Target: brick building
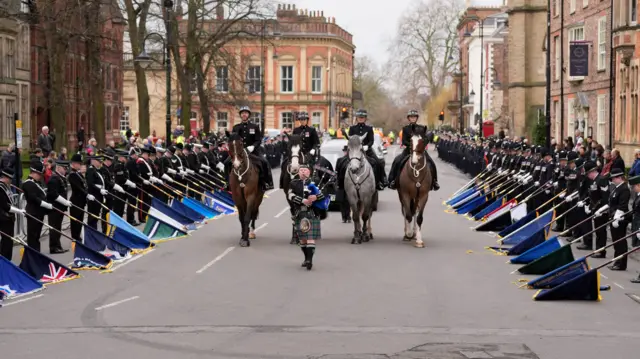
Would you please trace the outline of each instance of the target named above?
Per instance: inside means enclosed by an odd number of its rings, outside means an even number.
[[[639,112],[639,106],[638,99],[640,84],[639,70],[640,64],[640,36],[638,36],[638,4],[637,0],[617,2],[618,6],[614,6],[613,45],[614,49],[615,87],[614,92],[615,106],[613,136],[614,146],[620,150],[628,167],[633,163],[633,153],[635,149],[640,147],[638,143],[640,139]]]
[[[609,144],[608,121],[610,75],[609,71],[610,25],[610,1],[590,0],[572,0],[563,2],[555,0],[552,3],[551,40],[551,99],[552,133],[557,139],[569,136],[574,137],[576,130],[580,130],[585,136],[590,136],[605,146]],[[589,47],[588,64],[588,76],[570,76],[570,46],[572,42],[584,42]],[[562,19],[560,5],[564,3],[564,19]],[[564,93],[564,107],[561,101],[561,86]],[[561,75],[565,77],[561,84]],[[564,58],[560,59],[563,52]]]
[[[125,23],[116,1],[111,5],[102,5],[101,10],[104,19],[101,51],[102,73],[104,85],[105,139],[97,139],[101,142],[118,139],[119,121],[122,113],[123,57],[123,38]],[[77,145],[76,134],[81,125],[85,130],[85,142],[94,136],[95,129],[94,112],[89,95],[89,85],[90,77],[85,59],[86,51],[83,41],[77,40],[71,40],[67,51],[65,67],[59,70],[64,71],[65,87],[65,111],[68,146],[71,150]],[[44,36],[42,27],[38,24],[32,24],[31,29],[31,100],[32,112],[31,131],[35,138],[43,126],[48,126],[53,130],[48,101],[48,92],[50,79],[49,74],[50,69],[46,51],[46,40]],[[56,133],[58,137],[62,134]]]
[[[260,36],[247,37],[234,42],[228,46],[229,51],[235,51],[238,60],[234,70],[224,65],[218,66],[209,77],[212,82],[211,86],[219,95],[212,105],[212,129],[230,129],[239,119],[236,105],[229,105],[232,100],[223,95],[234,92],[244,92],[243,102],[250,106],[254,119],[259,119],[261,110],[261,75],[262,53],[264,49],[265,104],[265,127],[278,129],[294,126],[294,112],[299,111],[308,111],[312,125],[325,129],[338,126],[341,107],[351,108],[354,46],[352,35],[336,24],[335,18],[327,18],[322,11],[312,11],[297,9],[295,5],[279,5],[275,21],[267,23],[266,32],[269,38],[262,49]],[[192,110],[200,120],[199,99],[194,94]],[[230,71],[242,71],[242,76],[231,74]],[[213,27],[220,20],[212,20]]]

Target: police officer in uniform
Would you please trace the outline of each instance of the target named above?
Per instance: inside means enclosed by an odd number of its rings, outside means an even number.
[[[299,126],[292,131],[292,134],[301,136],[302,144],[302,149],[303,153],[309,154],[315,158],[316,154],[316,149],[319,147],[320,143],[319,137],[317,133],[316,128],[312,126],[308,126],[309,115],[306,111],[298,112],[297,119]],[[311,169],[315,161],[312,163],[308,163]]]
[[[373,168],[376,179],[378,190],[382,190],[388,186],[386,175],[384,172],[384,168],[375,154],[373,150],[374,140],[374,136],[373,127],[366,124],[368,114],[366,110],[360,109],[356,113],[357,124],[350,126],[348,134],[350,136],[366,136],[362,142],[363,149],[366,155],[368,160]]]
[[[82,164],[82,158],[81,154],[77,153],[71,157],[70,164],[71,169],[67,176],[68,182],[71,188],[71,194],[70,201],[72,204],[69,209],[70,216],[78,220],[78,221],[71,220],[70,227],[71,237],[78,241],[82,241],[81,233],[84,219],[85,212],[83,210],[87,204],[87,201],[91,201],[96,199],[87,191],[87,185],[85,177],[80,171]]]
[[[608,192],[609,186],[608,180],[599,174],[598,167],[595,162],[589,161],[584,164],[585,177],[583,186],[587,190],[589,201],[589,205],[583,203],[584,213],[577,212],[583,218],[590,215],[594,211],[593,224],[590,220],[581,225],[580,232],[583,234],[592,231],[594,226],[597,228],[605,224],[608,218],[597,211],[607,204],[609,196]],[[596,249],[600,249],[606,245],[607,236],[606,227],[596,231]],[[591,251],[593,246],[593,233],[583,235],[581,244],[576,247],[578,249]],[[591,256],[595,258],[604,258],[604,253],[599,252]]]
[[[177,175],[177,171],[172,167],[174,166],[173,162],[174,160],[173,151],[175,151],[175,147],[169,146],[170,148],[164,151],[162,155],[158,157],[157,164],[157,170],[161,180],[162,180],[166,183],[173,183],[175,177],[171,177]],[[157,198],[165,203],[168,203],[169,197],[164,193],[158,191],[157,195],[156,193]]]
[[[411,153],[412,146],[411,139],[416,129],[423,126],[417,125],[419,115],[417,110],[410,110],[407,115],[408,122],[410,123],[402,128],[402,145],[405,146],[403,152],[394,159],[389,176],[389,188],[396,189],[396,182],[403,166]],[[437,179],[437,170],[434,162],[426,150],[424,153],[426,159],[430,165],[433,180],[432,188],[435,192],[440,188]]]
[[[232,130],[233,133],[239,135],[243,140],[243,144],[252,159],[256,159],[260,161],[260,181],[263,185],[265,190],[269,190],[274,188],[270,166],[262,154],[261,141],[262,143],[262,134],[259,125],[249,122],[249,119],[251,112],[248,106],[244,106],[240,108],[239,113],[242,119],[241,123],[235,125]],[[227,158],[226,167],[228,174],[230,171],[231,162],[229,157]]]
[[[94,199],[93,201],[90,200],[87,205],[87,211],[93,216],[88,216],[87,221],[87,225],[96,230],[98,229],[97,226],[98,219],[95,217],[106,219],[106,213],[103,209],[101,204],[105,204],[105,198],[108,194],[107,185],[107,179],[104,178],[100,170],[103,158],[100,156],[88,156],[89,164],[87,167],[86,176],[87,185],[88,189],[88,193],[92,195]]]
[[[126,192],[122,186],[116,182],[116,167],[114,161],[117,161],[117,156],[114,150],[110,148],[106,148],[103,152],[104,163],[100,169],[100,172],[105,180],[106,184],[106,188],[108,192],[112,192],[114,194],[109,194],[105,197],[105,201],[108,208],[115,209],[116,205],[124,205],[123,201],[126,201]],[[102,222],[102,227],[103,233],[107,233],[106,211],[103,211],[103,216],[106,220]]]
[[[9,168],[5,168],[0,173],[0,231],[4,233],[0,235],[0,255],[10,261],[12,260],[13,246],[13,240],[9,237],[14,237],[15,231],[15,224],[16,214],[20,214],[24,215],[24,210],[17,207],[17,203],[13,201],[14,197],[11,189],[11,185],[14,175],[13,169]]]
[[[133,184],[128,186],[127,190],[128,194],[127,202],[132,205],[126,207],[126,219],[129,224],[136,226],[140,224],[140,222],[136,221],[134,216],[135,210],[133,209],[138,207],[139,198],[138,200],[138,187],[142,187],[142,180],[139,174],[137,162],[140,153],[140,149],[136,147],[131,147],[129,154],[129,158],[126,163],[125,167],[129,175],[129,179]],[[138,218],[139,220],[144,218]]]
[[[27,202],[25,210],[27,214],[27,244],[36,251],[40,252],[40,239],[44,218],[49,212],[53,208],[52,204],[46,201],[46,191],[42,184],[44,169],[42,162],[37,158],[33,158],[30,163],[30,172],[29,176],[22,185],[22,189]]]
[[[52,204],[54,208],[48,215],[48,223],[54,230],[50,231],[49,236],[49,248],[51,254],[67,253],[68,249],[63,249],[60,240],[64,215],[63,215],[72,204],[67,198],[68,192],[68,187],[66,177],[66,167],[70,163],[66,161],[57,161],[52,169],[52,174],[47,184],[47,201]]]
[[[111,166],[115,184],[121,188],[115,190],[121,193],[117,195],[123,200],[116,199],[113,204],[113,211],[119,216],[124,218],[126,204],[129,199],[125,187],[131,188],[135,188],[135,184],[129,180],[128,170],[126,168],[126,152],[115,152],[115,157],[114,155],[115,162],[112,167]]]
[[[554,180],[553,185],[556,191],[555,193],[556,195],[567,188],[567,180],[565,176],[565,172],[567,168],[567,159],[568,159],[566,151],[560,151],[558,154],[558,162],[554,170]],[[556,204],[560,204],[556,211],[556,216],[562,215],[567,209],[566,203],[564,203],[564,199],[565,195],[560,195],[556,200]],[[567,216],[564,216],[556,221],[556,225],[553,231],[558,232],[563,232],[565,228],[565,217]]]
[[[571,150],[567,155],[568,160],[568,164],[565,170],[565,177],[567,181],[567,187],[566,195],[568,196],[580,191],[581,177],[580,172],[576,166],[576,161],[579,157],[577,153]],[[575,196],[573,200],[567,203],[567,210],[574,208],[565,216],[566,218],[566,227],[571,228],[578,223],[581,216],[581,211],[573,207],[573,201],[575,201]],[[576,232],[574,227],[573,233],[569,234],[569,235],[576,238]]]
[[[634,194],[632,196],[633,200],[632,205],[633,212],[632,219],[632,226],[631,231],[634,232],[640,230],[640,176],[636,176],[629,179],[629,184],[632,189]],[[632,237],[632,246],[637,247],[640,243],[640,232]],[[640,283],[640,275],[637,277],[630,280],[633,283]]]
[[[151,199],[149,195],[152,189],[152,183],[155,183],[155,177],[149,159],[149,155],[151,151],[149,148],[141,148],[142,155],[136,160],[137,171],[141,181],[141,190],[139,196],[140,199],[138,207],[138,216],[140,223],[146,223],[146,215],[149,211],[150,207]]]
[[[631,197],[631,193],[629,188],[625,181],[623,169],[617,168],[613,168],[610,173],[611,182],[613,182],[613,188],[610,192],[609,201],[609,206],[608,210],[610,219],[614,219],[610,226],[611,240],[615,242],[625,236],[627,231],[627,226],[629,223],[628,215],[624,215],[629,209],[629,202]],[[628,244],[626,239],[614,244],[614,257],[617,257],[628,251]],[[617,271],[624,271],[627,267],[627,256],[624,257],[614,262],[609,269]]]

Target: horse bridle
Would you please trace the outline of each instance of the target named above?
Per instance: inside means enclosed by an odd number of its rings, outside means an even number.
[[[349,170],[348,173],[349,173],[349,177],[352,182],[356,186],[356,190],[358,197],[360,197],[359,190],[361,186],[361,184],[365,182],[370,175],[372,171],[368,171],[366,175],[362,181],[358,181],[360,180],[360,176],[356,176],[356,181],[353,180],[353,171]],[[357,160],[360,164],[358,168],[358,172],[359,171],[363,168],[364,168],[364,160],[366,160],[365,155],[364,157],[364,152],[361,151],[361,155],[358,157],[352,157],[350,156],[348,157],[349,161],[353,160]]]
[[[294,158],[298,158],[298,160],[299,164],[303,164],[305,159],[304,154],[301,150],[298,155],[290,155],[288,161],[289,159],[289,163],[287,166],[287,170],[288,174],[292,177],[296,175],[298,173],[295,173],[291,172],[291,160]],[[302,157],[302,162],[300,161],[300,157]]]
[[[426,169],[427,161],[426,156],[423,151],[421,155],[422,161],[423,162],[421,167],[417,168],[412,163],[411,159],[409,159],[409,167],[413,172],[413,176],[416,180],[415,184],[418,189],[421,185],[421,181],[417,181],[419,178],[422,170]],[[410,153],[413,154],[414,150],[413,148]]]
[[[243,181],[243,177],[249,170],[251,166],[251,162],[247,150],[243,147],[242,151],[244,152],[246,161],[246,166],[245,170],[241,173],[239,173],[240,171],[234,168],[232,168],[232,172],[238,177],[238,181],[240,182],[239,186],[243,188],[245,187],[245,183]],[[234,156],[237,156],[236,151],[237,144],[236,144],[234,140]],[[241,158],[240,170],[242,166],[243,162]]]

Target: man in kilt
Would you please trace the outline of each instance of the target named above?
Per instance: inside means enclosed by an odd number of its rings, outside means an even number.
[[[316,243],[321,237],[321,232],[320,221],[327,217],[328,202],[321,191],[309,178],[311,173],[307,164],[301,166],[298,172],[299,178],[293,181],[287,194],[288,198],[292,201],[294,208],[295,234],[305,258],[301,266],[311,270],[313,264],[312,260],[315,252]]]

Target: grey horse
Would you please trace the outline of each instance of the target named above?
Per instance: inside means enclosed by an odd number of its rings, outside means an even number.
[[[373,210],[373,200],[376,189],[376,185],[375,176],[372,168],[367,159],[362,147],[362,141],[366,138],[366,134],[363,136],[350,136],[348,140],[348,157],[349,161],[344,180],[344,186],[347,198],[351,208],[354,227],[354,235],[351,244],[361,244],[362,241],[367,242],[373,238],[371,227],[371,218]]]

